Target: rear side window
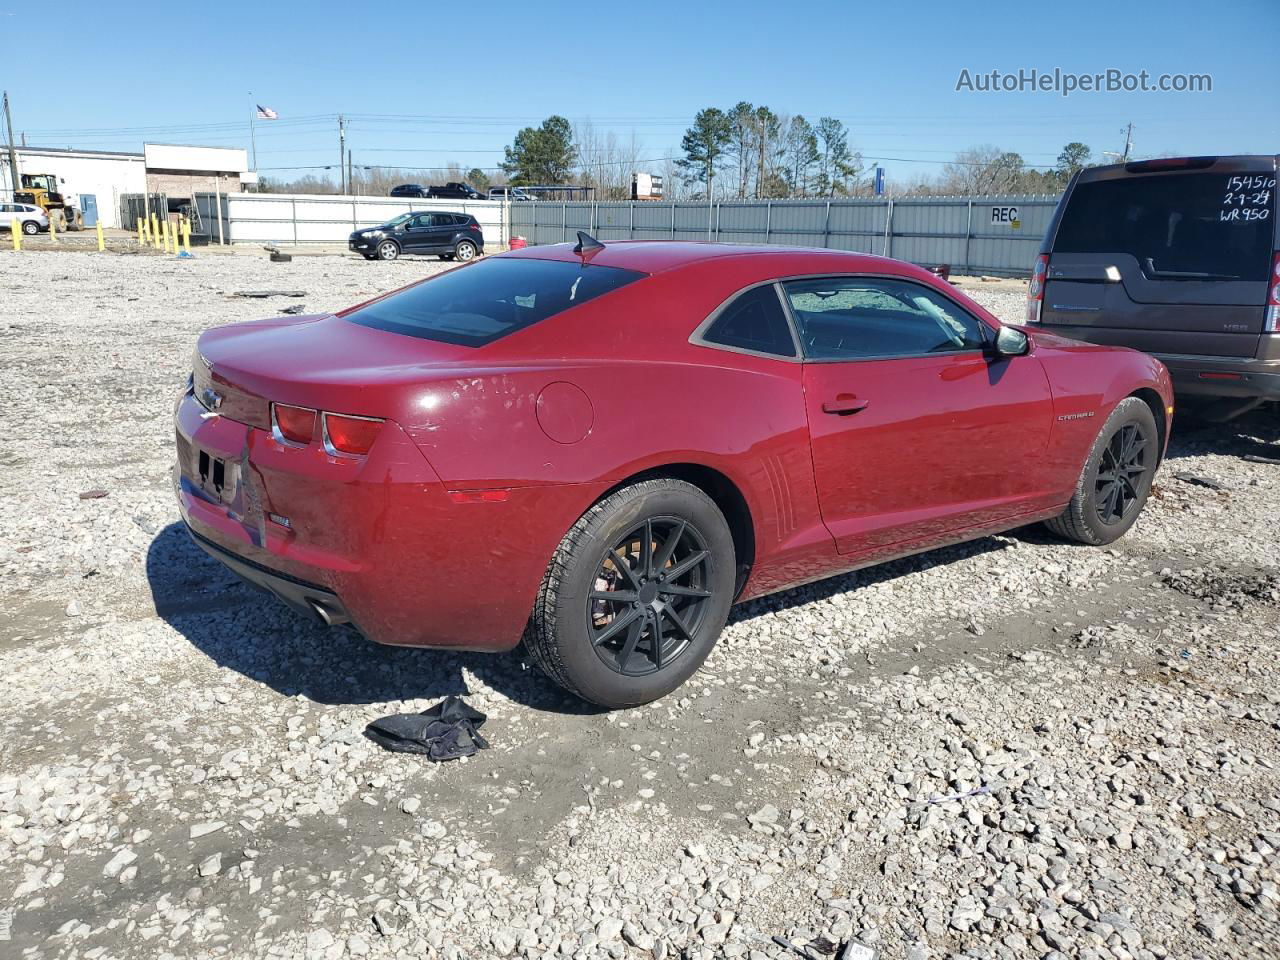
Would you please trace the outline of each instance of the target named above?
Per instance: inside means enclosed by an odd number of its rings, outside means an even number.
[[[493,258],[450,271],[343,315],[347,320],[379,330],[458,345],[479,347],[645,277],[641,272],[565,261]]]
[[[795,357],[796,351],[788,324],[773,284],[767,284],[744,292],[725,308],[702,337],[704,342],[785,357]]]
[[[1276,180],[1274,174],[1223,174],[1199,173],[1136,177],[1079,183],[1070,195],[1053,247],[1055,253],[1128,253],[1136,259],[1147,278],[1175,280],[1267,280],[1271,260]]]

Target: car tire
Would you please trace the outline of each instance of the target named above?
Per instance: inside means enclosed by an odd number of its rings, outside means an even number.
[[[377,259],[385,261],[392,261],[397,259],[401,252],[398,244],[391,240],[385,240],[380,242],[376,250]]]
[[[455,259],[464,263],[469,262],[474,259],[478,252],[475,244],[468,240],[462,240],[456,246],[453,255],[449,259]]]
[[[35,221],[24,221],[21,229],[24,234],[30,236],[34,236],[38,234],[40,230],[39,224]]]
[[[680,686],[700,667],[723,630],[733,599],[735,579],[734,541],[723,513],[701,489],[680,480],[663,478],[643,481],[618,490],[591,507],[566,534],[553,557],[543,581],[525,637],[525,645],[537,666],[559,685],[584,700],[611,709],[637,706],[660,698]]]
[[[1103,545],[1113,542],[1129,530],[1141,512],[1149,494],[1160,456],[1160,436],[1151,408],[1140,398],[1129,397],[1118,403],[1099,432],[1078,482],[1074,496],[1063,514],[1046,522],[1046,526],[1059,537],[1090,545]]]

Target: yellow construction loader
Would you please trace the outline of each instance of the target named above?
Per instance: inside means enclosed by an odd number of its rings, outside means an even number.
[[[21,189],[14,192],[14,201],[18,203],[27,203],[39,206],[45,210],[57,230],[83,230],[83,212],[67,201],[59,187],[60,178],[52,174],[35,174],[21,173]]]

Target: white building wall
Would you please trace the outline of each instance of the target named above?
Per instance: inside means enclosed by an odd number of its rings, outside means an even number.
[[[115,156],[87,153],[66,153],[17,148],[20,173],[49,173],[61,178],[60,190],[81,207],[80,195],[87,194],[96,196],[98,215],[104,227],[118,227],[119,197],[125,193],[143,193],[146,188],[145,164],[142,156],[125,155]],[[9,172],[7,151],[0,150],[0,189],[7,198],[13,187]]]

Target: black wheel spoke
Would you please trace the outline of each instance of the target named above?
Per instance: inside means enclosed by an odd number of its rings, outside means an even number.
[[[626,639],[618,656],[618,663],[620,668],[625,670],[628,662],[634,653],[644,629],[647,618],[639,615],[632,621],[628,630]]]
[[[655,613],[649,619],[651,657],[654,667],[660,669],[664,664],[663,634],[661,627],[661,615]]]
[[[654,560],[654,569],[661,572],[671,560],[687,525],[683,519],[674,531],[670,532]]]
[[[679,613],[669,603],[662,608],[662,612],[685,639],[692,641],[693,637],[692,632],[681,617]]]
[[[646,520],[642,528],[637,566],[637,571],[642,578],[649,578],[653,576],[653,529],[652,520]]]
[[[638,590],[640,586],[640,582],[636,574],[624,557],[620,556],[616,549],[610,551],[609,557],[619,574],[625,578],[633,590]]]
[[[701,598],[706,598],[711,596],[711,592],[703,589],[666,582],[660,588],[660,593],[674,595]]]
[[[638,596],[636,592],[631,590],[594,590],[589,595],[589,599],[601,601],[621,603],[633,603],[637,601]]]
[[[687,573],[709,556],[709,551],[699,550],[678,562],[665,572],[667,581],[670,582],[675,580]]]
[[[593,636],[593,645],[599,646],[618,634],[629,625],[642,617],[641,609],[634,607],[616,617]]]

